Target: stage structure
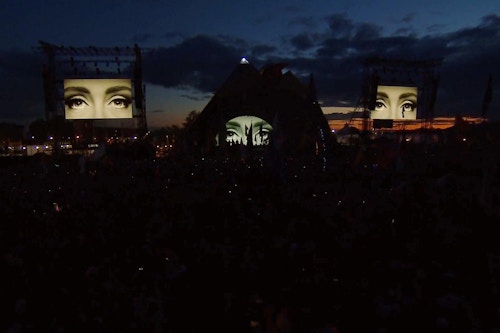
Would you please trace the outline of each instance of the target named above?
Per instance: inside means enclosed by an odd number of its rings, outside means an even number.
[[[440,77],[438,72],[443,59],[423,60],[386,59],[375,57],[364,60],[364,77],[361,103],[362,105],[363,131],[381,128],[391,128],[404,128],[405,124],[418,122],[422,124],[421,128],[430,128],[434,115],[434,109]]]
[[[190,151],[204,154],[219,153],[237,156],[251,152],[255,155],[273,151],[274,156],[292,156],[296,157],[323,156],[332,148],[334,140],[326,119],[316,98],[314,79],[311,74],[308,85],[301,82],[289,71],[282,73],[287,64],[279,63],[268,64],[258,69],[243,58],[217,90],[214,95],[187,132],[187,140]]]
[[[44,90],[46,121],[53,126],[55,140],[61,139],[62,129],[71,127],[73,136],[83,142],[100,141],[111,136],[122,137],[133,135],[142,136],[147,132],[147,126],[145,104],[145,90],[142,80],[142,55],[144,51],[136,45],[132,47],[98,47],[92,46],[86,47],[58,46],[39,40],[39,46],[34,49],[45,56],[42,66],[43,86]]]

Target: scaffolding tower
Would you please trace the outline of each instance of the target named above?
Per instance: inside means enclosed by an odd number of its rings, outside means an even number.
[[[39,40],[39,46],[34,48],[38,53],[45,55],[44,61],[42,65],[42,71],[45,105],[46,120],[55,126],[54,130],[56,135],[65,122],[63,81],[68,78],[90,78],[94,79],[127,78],[132,79],[134,90],[134,101],[135,109],[133,116],[135,129],[139,135],[144,135],[147,131],[145,100],[145,90],[142,80],[142,55],[145,50],[140,48],[137,44],[132,47],[101,47],[91,46],[85,47],[59,46]],[[76,121],[72,123],[84,123],[84,127],[92,127],[94,120],[89,119]]]
[[[384,84],[391,85],[409,85],[418,87],[418,99],[419,119],[424,123],[422,127],[427,129],[431,127],[434,116],[434,105],[436,100],[438,87],[440,78],[439,71],[443,59],[419,60],[387,59],[375,57],[365,59],[364,64],[364,76],[362,98],[361,102],[363,119],[363,130],[367,132],[369,125],[369,112],[374,109],[378,85]]]

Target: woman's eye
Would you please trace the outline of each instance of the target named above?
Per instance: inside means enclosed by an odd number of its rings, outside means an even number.
[[[226,131],[226,137],[228,138],[232,138],[237,136],[237,133],[231,130],[227,130],[229,131]]]
[[[88,105],[84,99],[80,97],[72,97],[68,99],[66,99],[65,103],[68,108],[73,109],[82,109]]]
[[[401,107],[402,111],[407,112],[407,111],[409,112],[414,111],[416,107],[414,103],[412,102],[404,102]]]
[[[386,107],[384,103],[380,101],[376,101],[375,103],[375,107],[376,111],[377,109],[381,109]]]
[[[110,100],[109,105],[115,108],[119,109],[128,108],[128,107],[130,104],[130,99],[126,98],[122,96],[115,96]]]
[[[266,130],[261,130],[263,131],[258,131],[255,136],[261,138],[266,138],[268,137],[270,132]]]

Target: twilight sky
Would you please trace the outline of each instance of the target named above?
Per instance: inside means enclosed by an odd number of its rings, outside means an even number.
[[[40,41],[62,46],[87,47],[137,46],[154,51],[143,58],[143,80],[146,87],[147,122],[150,127],[180,125],[191,110],[201,111],[215,92],[244,56],[257,68],[272,62],[283,62],[288,64],[284,71],[289,70],[307,85],[311,73],[316,81],[317,95],[325,111],[333,107],[346,107],[354,109],[361,95],[363,59],[373,56],[409,60],[444,59],[440,68],[440,80],[434,116],[455,115],[479,117],[489,74],[493,79],[493,97],[487,116],[492,120],[500,120],[500,0],[421,0],[417,1],[395,0],[292,0],[288,1],[266,0],[239,1],[215,0],[120,0],[2,0],[0,6],[0,121],[22,124],[45,117],[41,71],[42,55],[36,51]]]

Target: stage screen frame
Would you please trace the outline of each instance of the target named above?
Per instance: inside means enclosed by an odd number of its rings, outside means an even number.
[[[135,111],[133,79],[128,78],[66,78],[63,82],[63,94],[64,114],[65,120],[92,119],[129,119],[133,118]],[[101,111],[86,109],[86,106],[90,106],[96,97],[96,93],[98,94],[97,98],[101,100],[104,106],[108,105]],[[71,103],[84,103],[84,105],[77,106],[83,109],[74,111],[70,109]],[[115,107],[110,103],[116,103]],[[125,106],[119,104],[122,102]]]
[[[371,104],[374,107],[370,109],[370,119],[390,119],[400,121],[410,121],[420,119],[418,112],[418,100],[419,90],[417,86],[399,85],[393,85],[379,84],[377,87],[377,93],[375,97],[375,101]],[[391,108],[391,104],[393,105],[392,110],[383,110]],[[408,109],[402,109],[404,108],[410,108]]]

